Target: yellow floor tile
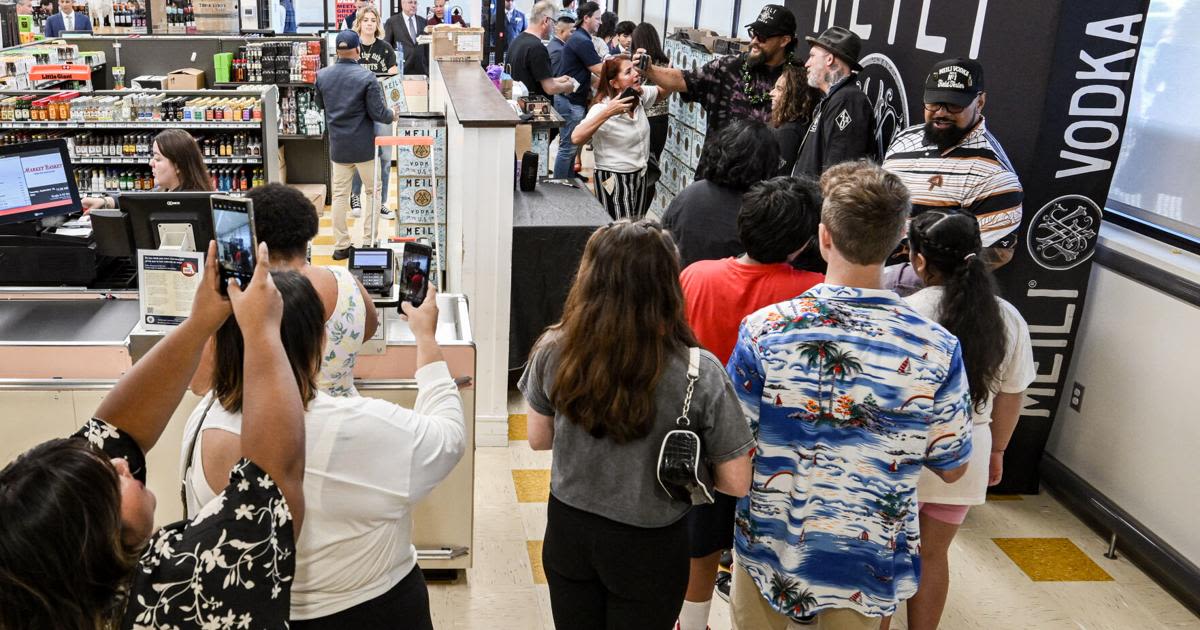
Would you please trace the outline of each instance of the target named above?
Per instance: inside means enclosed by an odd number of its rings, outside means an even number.
[[[1012,494],[993,494],[989,493],[986,497],[986,501],[1022,501],[1023,499],[1020,495]]]
[[[547,584],[547,581],[542,562],[542,555],[543,541],[540,540],[526,541],[526,542],[534,584]]]
[[[1114,579],[1067,538],[992,538],[996,545],[1024,572],[1034,581],[1110,581]]]
[[[336,261],[330,256],[313,255],[311,259],[311,264],[315,266],[334,266],[332,265],[344,266],[347,264],[347,260]]]
[[[527,421],[527,416],[524,414],[510,414],[508,421],[508,441],[528,440]]]
[[[537,502],[543,503],[548,502],[550,490],[550,470],[512,470],[512,475],[517,497],[517,501],[522,503]]]
[[[319,224],[321,228],[332,228],[332,217],[324,217],[319,219]]]
[[[330,235],[319,235],[314,237],[311,244],[318,245],[334,245],[336,241],[334,236]]]

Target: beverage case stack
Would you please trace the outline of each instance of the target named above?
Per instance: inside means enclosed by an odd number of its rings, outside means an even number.
[[[447,192],[446,165],[446,128],[443,120],[427,118],[400,118],[395,135],[403,137],[433,137],[435,143],[431,146],[395,146],[396,175],[388,186],[398,190],[397,211],[397,236],[404,238],[426,239],[431,246],[440,243],[444,248],[446,241],[446,196]],[[431,269],[440,272],[439,262],[443,257],[443,252],[435,252]],[[431,165],[430,149],[434,159]]]

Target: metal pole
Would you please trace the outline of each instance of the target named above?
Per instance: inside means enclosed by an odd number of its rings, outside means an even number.
[[[1107,551],[1104,555],[1107,559],[1113,560],[1117,559],[1116,549],[1117,541],[1117,536],[1116,532],[1112,532],[1110,537],[1109,546]]]

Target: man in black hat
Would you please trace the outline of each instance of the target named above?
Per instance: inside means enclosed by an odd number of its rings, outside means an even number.
[[[806,65],[809,85],[822,91],[825,95],[815,108],[811,124],[801,146],[792,174],[819,178],[826,169],[838,163],[866,158],[877,159],[879,152],[874,133],[875,128],[872,104],[854,80],[854,75],[862,69],[858,62],[861,51],[861,40],[858,35],[842,27],[835,26],[827,29],[817,37],[805,37],[811,45]]]
[[[966,59],[949,59],[937,63],[926,78],[924,92],[925,123],[910,127],[897,134],[886,155],[883,167],[899,176],[911,191],[912,217],[931,209],[959,208],[974,215],[979,221],[984,249],[980,257],[997,268],[1012,258],[1022,217],[1023,188],[1002,147],[986,127],[983,112],[986,102],[983,68],[977,61]]]
[[[796,20],[790,10],[779,4],[768,4],[763,7],[755,21],[746,27],[752,39],[749,52],[717,59],[692,72],[649,64],[644,74],[652,83],[680,93],[683,101],[699,103],[708,116],[704,154],[708,152],[708,145],[729,122],[739,119],[752,119],[770,123],[771,103],[770,93],[783,70],[784,63],[794,63],[792,53],[796,44]],[[697,171],[695,179],[702,179],[704,174]],[[706,163],[702,154],[700,164]],[[634,61],[638,61],[639,54],[635,54]]]

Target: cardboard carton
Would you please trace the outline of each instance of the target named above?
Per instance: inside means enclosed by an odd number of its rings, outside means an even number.
[[[183,68],[169,72],[166,78],[166,88],[170,90],[196,90],[205,88],[205,74],[203,70],[194,68]]]
[[[445,61],[481,61],[483,57],[483,47],[484,29],[477,27],[466,28],[446,25],[434,26],[431,33],[431,54],[434,59]]]
[[[699,45],[711,52],[713,49],[714,40],[719,36],[718,33],[709,29],[703,29],[683,27],[678,27],[673,33],[673,37],[686,39],[686,41]]]

